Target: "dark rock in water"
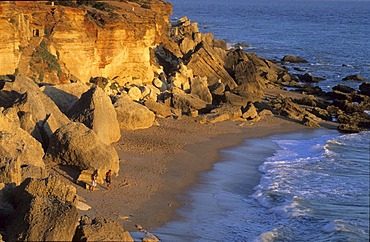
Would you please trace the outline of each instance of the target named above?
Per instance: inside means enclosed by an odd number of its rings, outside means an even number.
[[[341,80],[349,81],[347,80],[354,81],[365,81],[366,79],[359,75],[351,75],[347,76]]]
[[[363,95],[365,95],[370,96],[370,82],[363,82],[359,87],[360,90]]]
[[[335,86],[331,89],[345,93],[351,93],[356,92],[356,90],[350,87],[346,86],[342,84],[339,84]]]
[[[301,81],[308,82],[318,82],[322,80],[324,80],[324,78],[315,77],[313,76],[309,73],[306,73],[302,75],[298,75],[298,77]]]
[[[281,60],[282,62],[297,63],[308,63],[308,61],[300,57],[289,55],[284,56]]]
[[[294,67],[293,69],[300,72],[304,72],[306,70],[299,67]]]

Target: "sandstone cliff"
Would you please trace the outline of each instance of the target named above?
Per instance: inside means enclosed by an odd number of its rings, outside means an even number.
[[[123,84],[133,79],[137,79],[143,82],[151,82],[154,75],[152,70],[157,68],[151,62],[151,50],[161,42],[163,34],[169,22],[168,18],[172,10],[170,4],[159,1],[152,1],[148,4],[142,5],[131,2],[110,2],[111,7],[98,9],[91,6],[84,6],[74,7],[46,5],[45,1],[31,2],[0,2],[0,32],[2,39],[0,46],[0,74],[7,74],[14,73],[16,68],[21,68],[21,62],[33,61],[34,63],[30,70],[26,68],[19,69],[26,74],[30,71],[36,80],[41,82],[46,81],[55,83],[65,75],[71,74],[84,82],[88,81],[92,76],[104,76],[112,79],[116,77],[116,81]],[[40,45],[42,36],[46,46],[41,46],[47,50],[40,50],[40,55],[48,55],[50,61],[44,65],[49,72],[41,72],[42,66],[33,49]]]

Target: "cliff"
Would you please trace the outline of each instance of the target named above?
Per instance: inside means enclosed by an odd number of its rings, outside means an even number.
[[[14,73],[16,68],[20,69],[26,75],[33,76],[36,81],[57,83],[70,79],[72,75],[84,82],[95,76],[102,76],[113,79],[120,84],[133,80],[139,80],[144,83],[151,82],[154,76],[153,72],[157,67],[151,63],[151,50],[161,43],[163,35],[169,23],[169,16],[172,11],[171,4],[160,1],[150,1],[150,3],[142,4],[131,2],[111,2],[94,6],[88,5],[80,5],[75,7],[46,5],[46,2],[28,2],[0,2],[0,34],[3,40],[0,44],[0,74],[7,74]],[[22,62],[26,66],[22,69]]]

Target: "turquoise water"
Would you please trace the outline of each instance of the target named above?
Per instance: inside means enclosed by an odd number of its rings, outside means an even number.
[[[316,130],[309,133],[299,133],[247,140],[240,146],[221,152],[224,159],[215,165],[212,171],[202,174],[199,183],[181,198],[185,204],[178,212],[184,219],[178,221],[174,221],[152,231],[164,241],[369,241],[369,175],[370,132],[363,132],[359,134],[341,134],[335,131]],[[216,38],[224,39],[230,44],[245,42],[251,46],[243,50],[254,52],[263,57],[278,60],[288,54],[300,56],[308,60],[308,64],[287,66],[294,72],[293,67],[299,67],[316,76],[326,78],[318,84],[326,91],[340,83],[357,88],[360,83],[342,81],[343,76],[358,74],[370,80],[370,1],[317,1],[227,0],[172,0],[174,7],[173,21],[182,16],[188,16],[191,20],[199,23],[199,27],[202,32],[214,32]]]

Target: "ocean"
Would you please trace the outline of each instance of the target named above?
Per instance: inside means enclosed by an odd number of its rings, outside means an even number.
[[[185,194],[178,198],[185,202],[178,212],[182,219],[151,230],[163,241],[369,241],[369,232],[370,132],[363,132],[356,134],[342,134],[334,130],[324,130],[318,129],[313,131],[278,135],[262,138],[245,140],[240,146],[221,151],[221,161],[215,164],[211,171],[201,174],[198,183]],[[242,48],[248,52],[253,52],[264,58],[279,60],[285,55],[295,55],[309,60],[307,64],[286,65],[294,73],[294,66],[312,74],[326,79],[317,84],[327,92],[334,86],[341,83],[356,88],[361,83],[352,81],[341,81],[347,75],[358,74],[370,81],[370,1],[303,1],[284,0],[280,1],[264,0],[259,1],[235,0],[171,0],[174,7],[173,21],[183,16],[188,16],[191,21],[198,22],[201,32],[213,32],[216,38],[224,39],[231,45],[243,42],[250,46]]]

